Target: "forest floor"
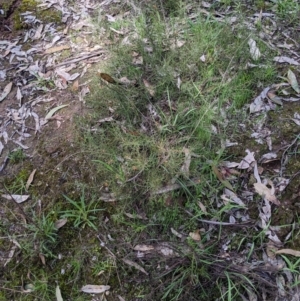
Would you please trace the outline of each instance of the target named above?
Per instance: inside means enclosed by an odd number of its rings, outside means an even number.
[[[0,240],[0,300],[220,300],[300,300],[300,247],[299,232],[300,194],[299,125],[300,29],[299,25],[300,5],[294,0],[258,1],[251,5],[246,1],[134,1],[32,0],[0,1]]]

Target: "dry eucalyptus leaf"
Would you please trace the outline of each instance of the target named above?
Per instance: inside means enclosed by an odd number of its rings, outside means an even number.
[[[37,40],[41,38],[42,33],[44,25],[42,23],[36,30],[35,34],[32,39],[35,40]]]
[[[54,226],[57,230],[64,226],[67,222],[67,218],[63,218],[65,219],[60,219],[55,222],[54,225]]]
[[[246,206],[242,200],[232,191],[228,189],[225,188],[224,190],[224,194],[223,196],[227,197],[229,201],[231,201],[243,207],[245,207]]]
[[[277,56],[276,58],[275,56],[273,60],[276,62],[281,63],[290,63],[288,64],[299,66],[300,64],[300,63],[299,63],[295,60],[291,58],[284,56]]]
[[[222,165],[228,168],[233,168],[238,167],[240,163],[234,162],[224,161],[223,160]]]
[[[248,153],[247,156],[244,157],[237,168],[242,169],[246,169],[250,167],[250,164],[254,162],[255,160],[254,156],[254,152],[250,152],[247,148],[246,152]]]
[[[263,101],[266,97],[268,92],[271,88],[272,87],[266,87],[254,100],[250,105],[250,113],[253,113],[258,112],[264,110],[265,110],[265,106]]]
[[[185,43],[185,41],[181,40],[172,40],[171,42],[170,49],[173,50],[178,49],[176,48],[181,48]]]
[[[256,43],[251,37],[248,42],[248,44],[250,48],[250,52],[252,59],[257,60],[259,59],[261,55],[260,51],[256,45]]]
[[[27,191],[29,187],[33,181],[35,173],[36,173],[36,169],[34,169],[31,173],[27,181],[26,186],[25,187]]]
[[[21,100],[23,96],[21,92],[20,87],[18,87],[17,90],[17,100],[20,101],[21,101]]]
[[[43,265],[47,265],[46,264],[45,256],[41,253],[39,253],[39,258],[40,258]]]
[[[139,251],[144,252],[154,250],[154,247],[150,245],[136,245],[134,248],[135,251]]]
[[[0,157],[2,153],[2,152],[4,148],[4,146],[0,140]]]
[[[10,92],[12,88],[13,83],[11,81],[10,83],[6,85],[3,91],[0,95],[0,102],[4,100]]]
[[[288,80],[293,89],[298,93],[300,93],[300,89],[298,84],[297,79],[294,73],[289,69],[288,72]]]
[[[133,57],[132,63],[135,65],[143,65],[143,57],[139,55],[140,56]]]
[[[45,54],[51,54],[57,52],[61,52],[59,51],[70,49],[70,46],[68,45],[63,45],[59,46],[53,47],[47,49],[45,52]]]
[[[138,264],[132,261],[127,259],[123,259],[124,263],[125,263],[136,268],[138,270],[147,275],[148,275],[148,272],[144,271],[146,270]]]
[[[51,118],[57,111],[65,107],[70,106],[68,105],[61,105],[57,107],[56,107],[49,111],[47,115],[45,117],[46,120]]]
[[[110,286],[108,285],[86,285],[82,287],[81,290],[83,292],[91,294],[99,294],[104,292],[110,289]]]
[[[13,200],[18,203],[20,203],[24,202],[29,199],[30,196],[28,195],[21,195],[11,194],[13,195],[6,194],[2,194],[1,196],[6,199],[9,200]]]
[[[274,92],[270,91],[267,94],[268,98],[274,103],[282,106],[283,104],[281,98],[277,96]]]
[[[197,203],[200,208],[202,212],[202,213],[207,214],[207,212],[206,208],[202,202],[198,201],[198,203]]]
[[[300,251],[295,250],[291,249],[283,249],[276,251],[276,254],[283,254],[292,255],[298,257],[300,257]]]
[[[270,202],[274,203],[276,205],[280,205],[280,202],[279,202],[274,194],[275,190],[272,184],[270,184],[272,187],[271,189],[266,186],[265,184],[261,183],[255,183],[254,185],[255,191],[265,199],[269,201]],[[270,181],[268,182],[270,183]]]
[[[63,301],[63,300],[59,286],[57,284],[56,289],[56,297],[57,301]]]
[[[267,153],[263,155],[260,159],[260,163],[267,163],[271,161],[273,161],[277,159],[277,154],[273,152],[269,152],[271,153]]]
[[[173,234],[179,238],[182,238],[184,236],[175,230],[175,229],[172,228],[170,229]]]
[[[200,231],[198,228],[196,231],[192,232],[189,233],[189,238],[190,236],[193,240],[197,241],[200,241],[201,240]]]

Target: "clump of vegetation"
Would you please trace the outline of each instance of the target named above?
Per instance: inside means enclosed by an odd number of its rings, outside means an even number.
[[[9,155],[9,159],[11,164],[17,164],[25,160],[26,156],[21,148],[20,148],[16,150],[11,152]]]
[[[104,210],[102,209],[97,208],[97,202],[94,200],[87,202],[85,198],[84,191],[80,197],[80,201],[75,201],[68,197],[69,196],[64,196],[67,201],[72,205],[72,209],[69,210],[69,209],[61,212],[62,216],[60,217],[74,220],[74,226],[76,227],[80,227],[80,226],[84,228],[86,226],[90,227],[95,230],[99,229],[95,223],[96,219],[98,218],[92,214],[94,214],[99,211],[100,211]]]
[[[223,128],[221,113],[225,105],[232,111],[242,106],[254,96],[258,83],[264,85],[273,80],[276,75],[269,61],[265,69],[245,69],[250,59],[248,42],[249,36],[243,29],[231,30],[229,25],[200,17],[192,22],[187,20],[181,31],[174,25],[166,23],[161,17],[153,12],[152,16],[139,16],[134,22],[136,36],[129,37],[131,45],[118,46],[111,65],[106,67],[113,76],[127,78],[136,84],[124,86],[108,86],[93,90],[89,100],[95,111],[94,117],[95,121],[108,116],[110,107],[114,110],[115,121],[106,123],[89,138],[91,148],[95,150],[95,163],[99,171],[109,183],[109,187],[123,192],[129,187],[128,191],[142,195],[156,191],[162,185],[171,182],[174,177],[184,183],[187,179],[181,168],[184,163],[184,150],[188,148],[190,152],[196,154],[189,169],[190,178],[197,177],[199,166],[207,160],[216,160],[217,156],[210,149],[219,149],[220,145],[213,137],[211,129],[212,125]],[[260,44],[264,51],[269,51],[264,45]],[[98,150],[100,145],[106,145]]]
[[[34,0],[21,0],[21,2],[17,9],[15,10],[13,15],[14,25],[14,29],[17,30],[23,29],[28,27],[29,25],[25,23],[23,19],[22,14],[26,12],[32,12],[33,15],[42,22],[45,23],[55,22],[58,26],[61,22],[62,13],[59,11],[51,8],[46,10],[44,10],[40,7],[38,5],[38,1]]]

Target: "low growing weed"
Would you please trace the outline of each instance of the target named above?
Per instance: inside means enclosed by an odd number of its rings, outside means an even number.
[[[100,209],[96,208],[98,203],[93,200],[88,203],[87,203],[84,193],[80,196],[80,201],[75,201],[68,197],[69,196],[64,195],[65,199],[69,202],[72,208],[73,209],[68,209],[61,212],[61,218],[69,218],[74,221],[74,226],[76,227],[80,227],[84,228],[86,226],[90,227],[95,230],[97,230],[97,225],[96,227],[95,221],[97,220],[97,216],[93,215],[102,210],[104,209]]]
[[[17,164],[23,161],[26,157],[26,156],[21,148],[19,149],[18,149],[14,151],[12,151],[9,155],[9,159],[11,164]]]
[[[57,229],[53,220],[48,216],[43,215],[41,216],[37,216],[34,212],[33,216],[32,223],[28,224],[27,227],[33,234],[34,241],[39,245],[39,252],[47,256],[51,256],[53,255],[51,249],[52,251],[53,246],[57,243],[58,234],[57,233]]]

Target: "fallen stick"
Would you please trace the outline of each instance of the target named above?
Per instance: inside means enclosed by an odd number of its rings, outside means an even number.
[[[48,68],[47,71],[54,69],[58,67],[63,66],[69,64],[75,63],[89,58],[94,57],[106,52],[105,50],[100,50],[102,51],[98,51],[91,54],[76,58],[65,61],[57,64]]]
[[[256,223],[252,220],[247,221],[243,223],[235,223],[221,222],[210,220],[208,220],[196,218],[196,220],[201,222],[214,225],[225,226],[230,226],[245,227],[254,226],[255,224]],[[193,216],[193,214],[187,210],[184,210],[185,212],[191,216]]]

